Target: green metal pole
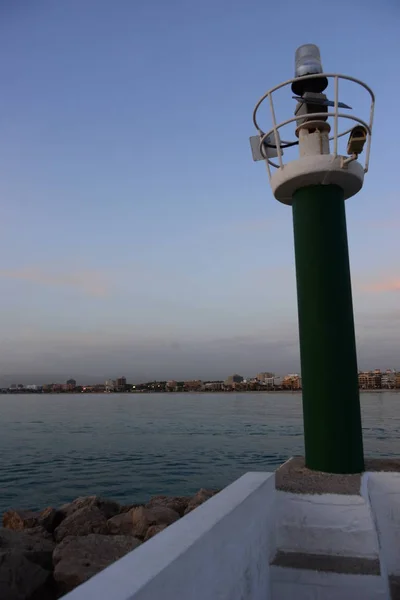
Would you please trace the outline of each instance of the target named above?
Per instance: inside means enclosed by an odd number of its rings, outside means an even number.
[[[293,218],[299,322],[306,466],[311,469],[333,473],[355,473],[363,471],[364,463],[354,324],[346,221],[343,190],[335,185],[307,186],[296,191],[293,197]]]

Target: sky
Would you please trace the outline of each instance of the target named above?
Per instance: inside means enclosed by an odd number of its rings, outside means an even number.
[[[377,97],[370,168],[362,192],[346,202],[359,368],[400,367],[400,197],[398,177],[398,72],[400,7],[397,0],[339,0],[333,5],[310,0],[305,4],[294,0],[272,3],[261,0],[146,0],[67,0],[0,0],[0,194],[2,198],[0,284],[0,377],[17,376],[26,383],[41,383],[40,378],[100,379],[124,375],[133,381],[172,378],[224,378],[235,371],[247,376],[265,370],[281,373],[300,370],[291,209],[274,200],[263,163],[253,163],[248,138],[255,133],[252,122],[254,104],[268,89],[294,76],[294,49],[307,42],[319,45],[325,71],[352,75],[370,84]],[[354,86],[344,85],[340,100],[352,105],[356,116],[368,115],[368,97]],[[294,105],[289,88],[280,104],[281,120],[291,118]],[[267,130],[269,113],[262,114]]]

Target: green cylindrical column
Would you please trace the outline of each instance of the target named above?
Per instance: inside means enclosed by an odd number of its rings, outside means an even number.
[[[318,185],[301,188],[293,195],[293,218],[299,322],[306,466],[311,469],[334,473],[355,473],[363,471],[364,463],[353,310],[346,222],[343,190],[335,185]]]

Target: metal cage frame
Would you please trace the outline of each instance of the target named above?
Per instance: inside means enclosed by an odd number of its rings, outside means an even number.
[[[307,114],[307,119],[317,119],[321,117],[333,117],[334,121],[334,134],[328,138],[334,142],[333,153],[335,159],[338,155],[338,138],[350,133],[354,127],[350,128],[341,133],[338,133],[338,122],[339,118],[349,119],[365,127],[367,134],[367,144],[364,167],[364,173],[368,172],[370,153],[372,132],[375,104],[375,95],[369,86],[360,80],[350,76],[334,73],[321,73],[302,76],[300,80],[323,78],[334,78],[334,104],[333,111],[329,112],[316,112]],[[257,103],[253,112],[253,122],[257,130],[260,137],[260,153],[265,159],[269,178],[272,179],[271,166],[277,169],[285,167],[282,159],[283,149],[286,145],[293,145],[295,143],[281,140],[278,133],[279,129],[293,122],[297,121],[299,117],[295,116],[282,122],[277,125],[273,100],[273,93],[278,90],[293,83],[300,78],[293,78],[282,83],[272,88],[263,95]],[[361,119],[352,115],[339,112],[339,79],[348,80],[362,87],[370,94],[371,100],[369,123],[368,124]],[[261,105],[268,97],[273,127],[266,134],[260,127],[257,120],[257,113]],[[265,155],[263,144],[266,139],[273,134],[275,140],[279,141],[276,146],[279,163],[278,165]]]

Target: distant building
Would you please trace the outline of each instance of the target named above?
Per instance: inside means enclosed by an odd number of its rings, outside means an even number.
[[[203,388],[201,380],[193,380],[191,381],[185,381],[183,386],[185,391],[199,391]]]
[[[297,374],[289,374],[282,378],[282,386],[284,389],[297,390],[301,389],[301,377]]]
[[[396,375],[395,371],[391,369],[387,369],[382,375],[381,380],[381,384],[383,389],[391,389],[395,388],[396,384]]]
[[[230,386],[231,386],[234,384],[243,382],[243,377],[237,374],[235,374],[228,377],[225,382],[225,385]]]
[[[381,389],[382,385],[382,373],[380,369],[375,369],[373,372],[374,388],[377,389]]]
[[[400,388],[400,372],[397,372],[395,376],[395,386],[396,388]]]
[[[116,388],[121,391],[126,389],[126,384],[127,382],[125,377],[121,377],[116,380]]]
[[[380,389],[382,386],[382,374],[380,369],[376,369],[372,371],[367,371],[359,372],[358,376],[359,386],[360,389]]]
[[[279,385],[281,385],[281,383],[280,378],[275,378],[275,376],[271,376],[273,377],[265,378],[263,382],[267,389],[273,389]]]
[[[177,390],[177,381],[173,380],[170,380],[166,382],[166,386],[165,387],[166,391],[171,392],[176,392]]]
[[[77,383],[75,382],[77,381],[72,378],[68,380],[67,381],[65,385],[65,390],[68,391],[73,391],[76,387]]]
[[[269,372],[261,372],[263,373],[259,373],[256,377],[257,381],[264,383],[266,383],[266,380],[270,380],[274,378],[274,374]]]
[[[98,393],[105,392],[106,390],[106,386],[103,384],[97,384],[93,386],[93,391],[97,392]]]
[[[223,385],[224,385],[222,381],[215,381],[211,382],[208,382],[204,384],[204,387],[205,391],[219,391],[223,390]]]
[[[371,385],[372,381],[370,377],[370,373],[367,371],[363,371],[365,372],[359,372],[358,374],[358,378],[359,388],[362,389],[368,389]]]
[[[105,381],[105,391],[109,392],[113,392],[115,390],[116,386],[116,381],[111,379],[109,379]]]

